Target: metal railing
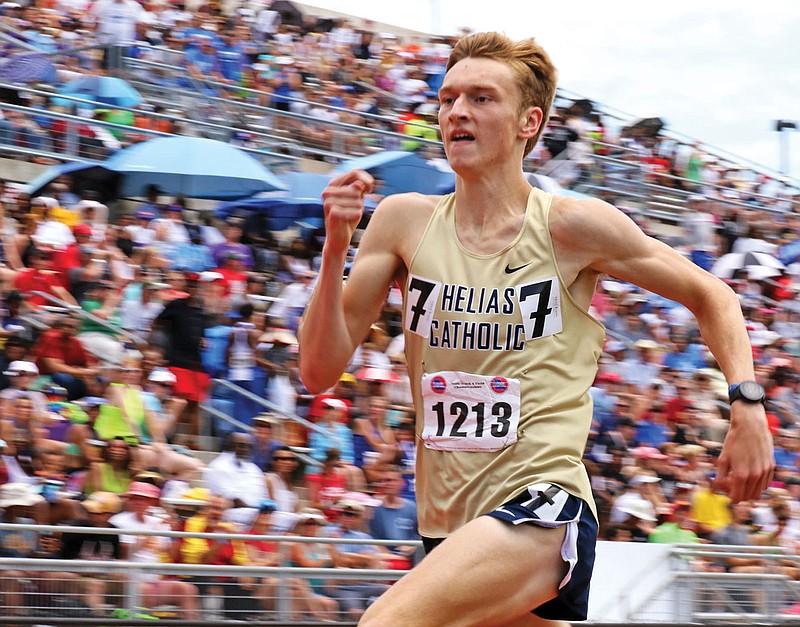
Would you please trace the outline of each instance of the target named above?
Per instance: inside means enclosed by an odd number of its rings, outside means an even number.
[[[698,624],[728,622],[771,624],[779,624],[796,621],[796,615],[786,613],[794,606],[800,603],[800,585],[781,569],[783,564],[792,563],[800,567],[800,558],[779,547],[710,545],[673,545],[670,554],[672,575],[668,582],[635,607],[629,608],[627,616],[633,622],[672,622]],[[735,567],[726,573],[726,560],[739,558],[759,561],[759,572],[735,572]]]
[[[311,617],[341,624],[353,619],[350,609],[354,603],[362,609],[387,586],[382,583],[397,581],[407,570],[296,567],[289,560],[288,546],[293,543],[340,546],[345,553],[347,545],[397,546],[397,541],[231,533],[193,533],[170,531],[125,530],[116,528],[11,524],[1,523],[0,530],[5,533],[34,533],[52,539],[68,534],[153,537],[180,542],[184,538],[206,539],[243,547],[246,542],[273,542],[278,566],[183,564],[117,560],[29,558],[0,558],[0,616],[39,618],[41,623],[84,616],[129,619],[148,617],[202,621],[239,619],[269,624]],[[403,545],[420,546],[420,541],[407,541]],[[160,544],[159,551],[171,550],[168,545]]]
[[[79,317],[93,322],[102,326],[115,334],[126,338],[134,342],[139,345],[147,344],[147,340],[127,330],[96,316],[91,313],[86,311],[79,306],[68,303],[50,294],[35,290],[30,293],[52,302],[68,311],[70,315]]]

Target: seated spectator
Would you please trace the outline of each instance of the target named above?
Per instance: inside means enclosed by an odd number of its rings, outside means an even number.
[[[100,534],[88,532],[63,534],[59,559],[70,560],[96,560],[105,561],[122,559],[122,550],[118,534]],[[124,603],[123,594],[124,574],[119,572],[82,573],[81,578],[86,590],[86,601],[96,617],[104,616],[108,606],[121,607]],[[80,503],[88,519],[81,515],[76,522],[79,526],[101,528],[114,528],[109,519],[122,510],[122,501],[118,495],[106,492],[96,492]]]
[[[208,464],[204,473],[204,483],[213,495],[225,497],[232,502],[232,509],[227,511],[226,519],[250,525],[261,502],[268,497],[265,488],[264,473],[250,460],[251,436],[243,433],[233,433],[229,438],[224,451]]]
[[[225,239],[224,243],[215,244],[211,249],[214,260],[217,266],[221,266],[223,264],[226,254],[231,252],[236,253],[241,256],[242,264],[246,269],[251,270],[254,266],[254,261],[252,253],[249,247],[241,242],[243,234],[243,224],[241,218],[231,217],[226,220],[222,230],[222,234]]]
[[[362,469],[370,483],[376,480],[378,474],[375,469],[386,464],[395,463],[399,450],[394,433],[390,426],[386,423],[388,404],[384,397],[369,397],[367,413],[362,417],[356,418],[353,423],[353,435],[355,454],[355,465]]]
[[[347,479],[347,472],[337,449],[329,449],[319,473],[311,473],[306,476],[306,481],[308,488],[310,504],[315,508],[322,510],[327,516],[335,513],[334,506],[348,490]]]
[[[215,261],[208,246],[203,241],[202,235],[198,232],[190,234],[190,240],[187,242],[180,242],[171,247],[166,254],[171,269],[176,270],[200,273],[211,270],[218,265]]]
[[[662,523],[653,529],[648,538],[648,542],[666,544],[687,544],[700,542],[697,534],[692,530],[693,524],[689,517],[691,507],[690,503],[684,502],[677,502],[667,506],[666,520]]]
[[[276,418],[269,414],[262,414],[253,417],[253,436],[251,448],[251,460],[264,472],[271,468],[274,453],[284,445],[281,441],[273,437],[273,434]]]
[[[156,574],[137,574],[133,582],[139,584],[142,604],[147,608],[153,608],[167,603],[180,605],[181,617],[190,620],[199,620],[199,601],[197,587],[188,582],[166,579]],[[122,532],[151,531],[171,531],[170,525],[159,517],[146,513],[153,507],[158,505],[160,496],[160,488],[151,484],[135,481],[130,483],[126,495],[126,510],[111,517],[108,522]],[[138,536],[124,533],[120,538],[127,559],[137,562],[155,564],[163,561],[163,557],[169,554],[170,539],[162,536]]]
[[[84,492],[89,495],[96,491],[101,491],[122,494],[127,493],[133,477],[139,469],[135,463],[130,443],[120,436],[109,441],[103,449],[101,461],[92,462],[84,484]]]
[[[258,599],[260,611],[271,611],[277,609],[276,603],[282,591],[281,580],[273,577],[263,577],[261,578],[240,578],[240,584],[243,588],[253,591],[253,597]],[[253,539],[244,542],[248,565],[255,566],[274,567],[280,565],[282,560],[277,543],[265,540]],[[265,498],[259,506],[257,515],[248,533],[255,536],[262,535],[270,535],[272,531],[272,516],[276,508],[275,502]],[[292,579],[285,583],[290,587],[291,613],[295,614],[297,610],[295,600],[301,592],[302,581]]]
[[[150,337],[154,320],[165,307],[159,295],[159,284],[151,281],[146,281],[141,286],[140,295],[124,300],[120,307],[121,324],[122,328],[144,339]]]
[[[84,464],[89,464],[102,461],[101,449],[105,447],[105,443],[100,437],[95,428],[96,422],[100,414],[101,407],[108,402],[102,397],[85,397],[77,402],[83,410],[86,417],[86,422],[74,422],[68,430],[66,440],[68,444],[72,444],[77,447],[80,458]]]
[[[172,549],[173,560],[182,563],[192,564],[227,565],[244,565],[249,563],[244,541],[224,538],[212,539],[187,537],[180,540]],[[187,580],[197,586],[203,597],[221,597],[223,601],[223,617],[232,618],[242,618],[242,611],[254,610],[256,604],[250,593],[243,597],[249,591],[239,586],[236,579],[228,577],[218,577],[198,576]],[[234,533],[238,530],[233,524],[222,521],[223,515],[230,509],[231,502],[220,496],[211,496],[208,502],[200,511],[185,522],[184,531],[192,533]]]
[[[298,606],[302,606],[305,600],[306,610],[312,619],[317,620],[329,621],[335,619],[338,608],[338,603],[328,595],[328,584],[325,579],[315,578],[310,578],[304,581],[307,587],[302,586],[300,598],[296,601]],[[292,542],[290,546],[289,566],[308,568],[332,568],[334,564],[334,553],[330,544],[318,543],[300,543]],[[294,527],[294,534],[306,537],[318,537],[320,529],[326,525],[327,521],[320,511],[312,508],[305,508],[300,511]]]
[[[341,400],[329,398],[323,401],[323,411],[316,423],[320,430],[312,430],[309,436],[309,445],[312,457],[319,462],[323,462],[329,450],[335,449],[339,452],[341,460],[352,466],[354,461],[353,432],[339,420],[340,413],[346,411],[346,406]]]
[[[336,505],[339,513],[333,532],[336,537],[364,540],[365,544],[354,544],[334,545],[334,563],[337,568],[360,568],[373,569],[386,567],[387,552],[385,548],[367,543],[374,538],[362,530],[364,523],[365,507],[359,502],[345,498]],[[358,620],[369,605],[388,589],[388,585],[376,582],[347,580],[328,588],[332,597],[339,601],[341,611],[346,613],[349,620]]]
[[[265,476],[267,497],[276,503],[277,509],[273,519],[273,524],[277,530],[286,531],[292,528],[296,519],[294,514],[300,507],[303,500],[303,472],[298,462],[297,456],[287,445],[277,449],[273,455],[270,471]]]
[[[0,352],[0,399],[5,398],[4,394],[7,389],[14,386],[14,381],[19,374],[11,370],[10,365],[17,361],[22,361],[26,354],[29,343],[20,337],[14,336],[7,338]],[[22,386],[22,380],[18,381],[18,387],[26,388],[29,383],[33,381],[38,374],[38,369],[31,361],[31,368],[32,379],[25,379],[26,383]],[[2,400],[0,400],[0,413],[2,413]]]
[[[731,517],[729,505],[731,499],[726,495],[718,492],[709,479],[704,479],[692,493],[690,518],[695,524],[695,531],[700,538],[709,538],[712,533],[726,527],[731,521]]]
[[[66,290],[56,274],[50,268],[51,252],[41,248],[34,248],[29,255],[30,266],[18,272],[14,278],[13,283],[14,289],[27,296],[26,306],[36,311],[44,305],[53,304],[47,299],[32,292],[41,292],[57,298],[71,305],[78,305],[71,294]]]
[[[404,486],[404,479],[402,470],[396,466],[391,466],[384,469],[381,494],[383,498],[383,502],[373,509],[369,525],[370,534],[377,539],[388,539],[400,541],[419,540],[419,535],[417,531],[417,512],[415,503],[400,496]],[[413,557],[417,550],[416,546],[399,544],[387,547],[390,552],[397,556],[397,559],[387,558],[389,567],[401,569],[410,568],[413,563]]]
[[[33,346],[31,353],[41,373],[50,376],[54,382],[67,389],[70,401],[86,396],[86,380],[97,375],[96,360],[85,349],[80,341],[75,337],[79,327],[79,322],[70,316],[57,319],[51,330],[44,332]]]
[[[46,505],[44,498],[38,494],[32,485],[11,482],[0,486],[0,509],[2,513],[0,520],[4,523],[36,523],[43,524],[44,512]],[[23,616],[26,612],[24,597],[25,581],[35,578],[40,574],[14,569],[5,569],[0,578],[0,604],[2,604],[4,616]],[[37,557],[39,550],[39,537],[36,531],[0,531],[0,557],[26,558]]]
[[[123,362],[125,351],[124,346],[119,337],[119,309],[121,294],[115,287],[113,283],[106,281],[98,281],[89,285],[80,304],[82,309],[93,316],[107,322],[111,328],[88,318],[83,318],[80,324],[78,338],[90,353],[100,359],[104,365],[118,365]]]

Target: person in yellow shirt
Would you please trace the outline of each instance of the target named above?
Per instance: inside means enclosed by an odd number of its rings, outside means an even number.
[[[248,563],[246,550],[242,542],[237,540],[214,540],[203,538],[183,538],[179,546],[178,562],[190,564],[217,564],[240,565]],[[234,525],[222,521],[223,514],[230,506],[229,500],[219,496],[212,496],[206,506],[186,521],[184,531],[192,533],[236,533]]]
[[[711,533],[726,528],[731,522],[730,506],[731,499],[726,495],[714,489],[709,482],[705,481],[698,486],[692,497],[690,518],[696,525],[695,531],[700,538],[707,538]]]

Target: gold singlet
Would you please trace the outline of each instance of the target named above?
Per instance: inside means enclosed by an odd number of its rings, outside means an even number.
[[[429,537],[444,537],[467,522],[503,504],[533,483],[550,482],[585,500],[594,509],[589,479],[581,461],[592,418],[592,402],[588,392],[596,373],[605,328],[574,301],[558,272],[548,225],[552,196],[534,188],[529,195],[523,226],[515,240],[499,252],[487,255],[470,252],[457,239],[455,224],[455,195],[444,196],[436,207],[412,259],[404,292],[404,326],[406,351],[417,416],[417,490],[420,534]]]

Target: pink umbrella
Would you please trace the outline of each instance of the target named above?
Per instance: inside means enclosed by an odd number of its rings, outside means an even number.
[[[355,377],[360,380],[372,382],[393,383],[399,383],[400,379],[396,373],[389,369],[373,366],[368,366],[361,369],[355,373]]]

